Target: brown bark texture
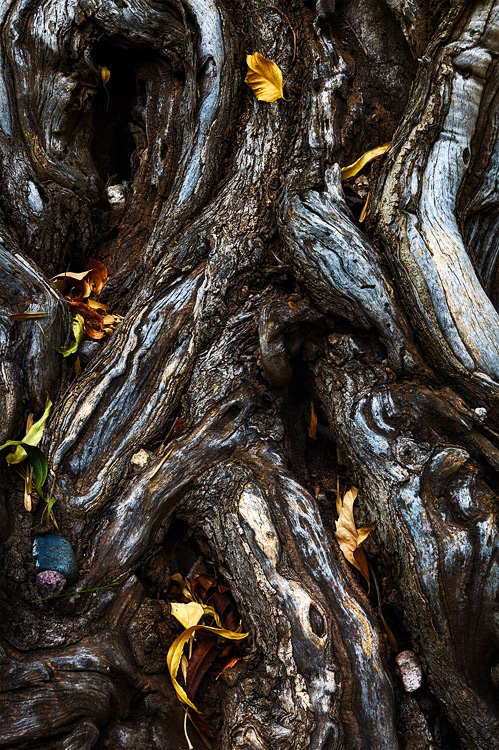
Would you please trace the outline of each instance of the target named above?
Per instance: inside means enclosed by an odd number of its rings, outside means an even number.
[[[29,412],[40,417],[48,392],[54,404],[40,447],[47,455],[55,521],[76,552],[80,574],[72,595],[38,602],[32,544],[46,528],[43,500],[25,510],[23,482],[0,452],[0,749],[185,748],[184,715],[166,668],[166,653],[180,631],[165,596],[173,573],[207,572],[224,578],[248,637],[238,662],[219,677],[207,672],[196,700],[220,750],[446,750],[499,748],[498,540],[499,412],[499,4],[493,0],[365,0],[284,0],[277,6],[247,0],[0,0],[0,441],[22,438]],[[107,264],[110,279],[100,298],[124,318],[85,367],[55,351],[72,340],[71,307],[49,280],[59,272],[86,270],[89,257]],[[344,557],[335,537],[337,479],[342,490],[357,486],[356,526],[374,525],[363,546],[371,568],[371,589]],[[244,82],[247,55],[257,51],[282,68],[286,101],[260,102]],[[405,693],[384,621],[397,639],[396,651],[412,650],[423,671],[422,686]],[[389,140],[392,148],[359,178],[342,183],[341,167]],[[369,189],[367,219],[360,224],[356,205]],[[312,401],[319,420],[315,437],[309,435]],[[45,313],[41,319],[12,318],[26,312]],[[195,748],[204,747],[192,727],[188,730]]]

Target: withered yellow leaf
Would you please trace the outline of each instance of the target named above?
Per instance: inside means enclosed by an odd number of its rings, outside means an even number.
[[[283,83],[282,72],[276,63],[264,57],[256,51],[253,55],[247,55],[246,59],[249,69],[244,82],[252,89],[257,99],[268,102],[273,102],[281,98],[284,99],[283,92]]]
[[[101,77],[104,87],[107,84],[110,78],[111,73],[109,69],[107,67],[103,66],[101,68]]]
[[[365,166],[372,161],[385,153],[390,149],[392,142],[390,141],[379,147],[374,148],[367,151],[352,164],[346,167],[342,168],[342,180],[346,180],[354,176]]]
[[[178,683],[177,678],[178,671],[181,663],[184,648],[190,639],[198,630],[202,630],[230,640],[242,640],[250,634],[229,630],[219,627],[212,627],[200,625],[195,625],[188,628],[174,641],[169,650],[167,656],[167,665],[175,691],[179,700],[197,712],[199,711],[188,697],[186,692],[182,686]],[[193,602],[188,604],[194,604]]]
[[[313,401],[311,404],[311,411],[309,431],[309,438],[316,440],[317,425],[318,419],[317,421],[317,416],[315,411]]]
[[[344,496],[342,500],[337,494],[337,508],[339,517],[336,523],[336,528],[335,535],[337,539],[341,550],[348,561],[361,572],[368,584],[370,581],[367,559],[363,550],[360,546],[367,537],[373,528],[373,525],[357,529],[355,523],[353,512],[353,505],[359,491],[353,486]]]
[[[204,607],[196,602],[182,603],[171,602],[171,614],[182,624],[184,628],[188,628],[198,624],[204,613]]]

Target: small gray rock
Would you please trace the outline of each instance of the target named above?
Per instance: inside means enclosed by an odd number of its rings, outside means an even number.
[[[88,364],[91,360],[99,351],[101,347],[100,342],[93,340],[84,340],[81,344],[78,350],[78,354],[81,364],[84,365]]]

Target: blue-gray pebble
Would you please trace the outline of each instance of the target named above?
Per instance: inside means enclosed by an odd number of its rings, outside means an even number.
[[[80,359],[81,364],[84,365],[88,364],[101,349],[101,342],[94,340],[84,340],[80,345],[78,351],[78,355]]]
[[[57,571],[63,575],[69,585],[73,584],[78,578],[79,573],[77,560],[70,542],[59,534],[55,532],[50,532],[35,537],[33,548],[33,555],[37,572],[48,570]]]

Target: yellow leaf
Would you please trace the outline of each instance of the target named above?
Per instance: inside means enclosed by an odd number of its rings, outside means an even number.
[[[167,665],[175,691],[179,700],[189,706],[198,713],[198,710],[188,697],[185,691],[176,679],[184,648],[191,636],[200,626],[194,626],[184,631],[181,635],[177,637],[170,648],[167,655]]]
[[[111,73],[109,69],[107,67],[103,66],[101,68],[101,77],[104,87],[107,84],[110,78]]]
[[[200,629],[217,635],[230,640],[241,640],[247,637],[249,633],[236,632],[219,627],[212,627],[201,625],[195,625],[188,628],[174,641],[169,650],[167,656],[167,664],[175,691],[179,700],[187,705],[197,712],[200,712],[188,697],[185,691],[176,679],[183,654],[184,647],[188,642],[193,634]]]
[[[316,440],[317,420],[317,416],[314,408],[313,401],[311,404],[311,414],[310,419],[309,436],[310,438]]]
[[[268,102],[273,102],[279,99],[284,98],[283,93],[283,84],[282,73],[279,67],[272,61],[267,59],[257,52],[252,55],[247,55],[246,59],[249,69],[244,82],[252,89],[257,99]]]
[[[392,143],[391,141],[382,145],[382,146],[371,149],[366,152],[352,164],[346,167],[342,168],[342,180],[346,180],[354,176],[365,166],[373,160],[384,154],[390,149]]]
[[[204,613],[213,616],[217,626],[221,628],[222,627],[222,623],[220,618],[218,614],[213,607],[205,605],[203,605]]]
[[[372,525],[358,529],[356,527],[353,512],[353,505],[359,491],[353,486],[344,496],[342,501],[337,489],[337,508],[339,517],[336,523],[336,528],[335,535],[338,541],[340,547],[346,559],[355,567],[360,571],[369,585],[370,580],[368,563],[364,551],[360,546],[370,533],[373,527]]]
[[[34,319],[48,317],[50,313],[44,312],[28,312],[24,313],[20,313],[14,314],[8,316],[10,320],[19,321]]]
[[[195,602],[183,603],[179,603],[171,602],[171,614],[182,624],[184,628],[188,628],[198,624],[204,613],[204,608],[202,605]]]

